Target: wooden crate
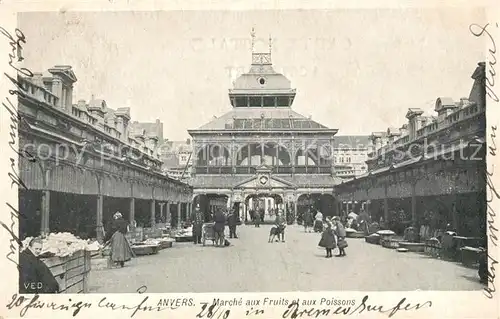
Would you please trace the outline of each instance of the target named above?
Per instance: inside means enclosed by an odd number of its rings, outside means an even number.
[[[399,245],[399,247],[404,248],[411,252],[424,252],[425,250],[425,244],[423,243],[405,242],[400,242]]]
[[[91,270],[91,252],[85,251],[76,251],[73,255],[64,257],[53,257],[42,259],[52,273],[55,278],[59,283],[60,293],[85,293],[89,290],[87,288],[88,276]]]
[[[145,241],[145,239],[154,238],[159,238],[163,236],[163,232],[161,229],[153,228],[144,228],[143,232],[144,236],[143,237]]]
[[[144,229],[141,227],[135,227],[129,232],[125,235],[125,236],[130,243],[142,242],[144,239]]]
[[[132,249],[137,256],[148,255],[157,254],[159,250],[159,245],[134,245],[133,244]]]
[[[346,237],[349,238],[365,238],[365,233],[361,231],[356,231],[358,232],[348,232]]]
[[[380,244],[381,236],[372,234],[373,235],[366,236],[365,239],[366,242],[372,244]]]
[[[399,244],[401,241],[402,240],[391,238],[385,238],[380,240],[381,244],[384,248],[395,249],[399,248]]]

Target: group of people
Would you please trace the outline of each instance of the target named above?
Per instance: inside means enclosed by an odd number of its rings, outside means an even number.
[[[326,226],[322,233],[321,239],[318,246],[325,248],[326,252],[326,258],[331,258],[333,249],[338,248],[339,252],[335,257],[341,257],[346,256],[345,248],[348,246],[346,239],[345,241],[346,233],[345,229],[343,225],[340,221],[339,217],[336,216],[331,219],[328,216],[325,221]]]
[[[303,221],[304,231],[307,232],[312,232],[310,231],[318,232],[322,232],[324,228],[324,218],[323,214],[319,211],[317,211],[313,216],[313,211],[309,210],[304,213]]]
[[[229,230],[229,238],[238,238],[236,231],[238,221],[238,217],[234,210],[227,213],[221,210],[219,210],[214,213],[210,215],[211,222],[213,222],[214,239],[216,246],[227,246],[228,242],[225,236],[225,227],[227,222]],[[201,244],[202,242],[203,233],[204,215],[200,208],[199,203],[192,214],[191,219],[193,230],[193,244]]]

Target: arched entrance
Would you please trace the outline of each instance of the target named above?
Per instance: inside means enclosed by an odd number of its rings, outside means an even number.
[[[244,203],[246,208],[247,216],[245,216],[245,221],[249,222],[253,222],[255,218],[256,214],[260,214],[262,223],[274,222],[277,213],[279,209],[283,209],[286,207],[283,206],[284,202],[282,196],[277,194],[268,194],[264,193],[262,194],[254,194],[248,195],[245,199]]]
[[[315,213],[319,210],[324,216],[328,216],[332,217],[335,216],[339,216],[338,207],[337,201],[334,196],[330,194],[325,194],[314,193],[310,194],[303,194],[298,197],[297,202],[297,221],[301,224],[303,213],[310,209]]]
[[[211,221],[213,214],[217,211],[228,211],[228,204],[229,196],[224,194],[200,194],[196,195],[193,201],[193,207],[200,206],[200,209],[203,213],[205,222]]]

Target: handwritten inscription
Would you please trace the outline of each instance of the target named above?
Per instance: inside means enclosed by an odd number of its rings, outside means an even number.
[[[432,301],[427,301],[421,304],[421,303],[414,304],[407,302],[407,298],[403,298],[394,306],[389,308],[381,305],[373,305],[368,303],[369,296],[364,296],[360,303],[357,307],[345,306],[339,306],[335,308],[308,308],[300,309],[299,304],[297,301],[291,303],[282,315],[282,318],[289,318],[312,317],[317,318],[321,316],[340,315],[356,315],[371,312],[377,312],[383,314],[387,314],[390,318],[400,311],[405,311],[418,310],[425,307],[429,308],[432,307]]]
[[[499,98],[494,91],[496,72],[495,67],[497,61],[496,56],[496,44],[494,38],[488,30],[488,28],[491,28],[491,26],[488,22],[488,24],[481,26],[477,24],[471,24],[469,27],[470,32],[477,37],[487,37],[490,42],[491,47],[488,50],[489,54],[488,65],[489,66],[485,84],[486,88],[486,93],[490,99],[496,102],[499,102]],[[498,23],[494,25],[498,28]]]
[[[25,76],[32,77],[33,73],[28,69],[16,66],[15,64],[23,61],[24,59],[22,55],[22,48],[23,50],[22,44],[26,44],[26,38],[22,31],[18,29],[15,29],[15,37],[13,36],[7,31],[2,27],[0,27],[0,33],[8,39],[11,47],[11,51],[9,54],[9,65],[13,68],[19,73]]]
[[[9,64],[17,73],[27,76],[33,76],[32,72],[26,68],[18,67],[16,63],[23,61],[22,50],[22,44],[26,44],[26,38],[20,29],[15,29],[15,36],[11,35],[8,31],[0,26],[0,34],[7,38],[12,51],[8,54]],[[0,225],[10,234],[10,241],[9,251],[5,257],[17,266],[19,266],[14,257],[18,254],[21,243],[17,235],[16,222],[19,220],[20,214],[8,201],[6,204],[10,212],[10,226],[0,221]],[[10,131],[9,133],[10,139],[8,143],[10,148],[15,154],[26,158],[31,161],[34,161],[34,157],[30,153],[22,154],[16,149],[16,139],[19,126],[19,115],[12,101],[7,97],[2,103],[3,108],[10,114]],[[27,190],[27,187],[20,177],[18,170],[18,162],[16,158],[10,157],[10,171],[7,176],[11,182],[11,187],[21,187]],[[8,92],[12,96],[22,96],[25,94],[24,90],[17,80],[13,78],[4,72],[5,77],[17,88]]]
[[[202,306],[200,311],[196,316],[196,318],[203,318],[220,319],[224,319],[228,318],[231,312],[228,308],[224,307],[219,304],[220,303],[218,299],[214,299],[211,305],[209,307],[209,304],[205,302],[206,303],[201,303]]]
[[[496,213],[492,205],[492,201],[500,199],[500,195],[494,183],[494,170],[492,165],[491,169],[486,169],[486,183],[487,221],[488,244],[497,247],[498,243],[498,228],[495,227]],[[495,280],[496,275],[495,273],[498,262],[489,252],[488,257],[488,268],[487,275],[488,287],[484,288],[483,292],[488,298],[492,299],[496,291]],[[490,156],[496,156],[496,126],[492,126],[491,129],[489,148],[488,146]]]
[[[485,78],[485,87],[487,97],[493,102],[499,102],[499,98],[495,91],[496,77],[496,71],[495,67],[497,62],[496,54],[497,52],[495,39],[489,31],[494,26],[488,23],[483,26],[476,24],[471,24],[469,29],[472,34],[477,37],[486,37],[489,43],[489,47],[488,66]],[[494,226],[496,219],[496,212],[492,205],[493,201],[500,200],[500,195],[496,188],[494,181],[494,164],[490,167],[487,167],[485,176],[486,182],[487,221],[487,228],[488,246],[498,247],[498,228]],[[488,298],[492,299],[496,290],[495,283],[497,260],[488,252],[487,261],[488,265],[487,274],[488,287],[484,288],[483,292]],[[497,153],[496,140],[496,133],[497,127],[494,125],[490,127],[491,131],[488,142],[488,153],[490,157],[495,157]],[[494,27],[498,28],[498,24],[495,24]],[[493,250],[489,249],[489,252]]]

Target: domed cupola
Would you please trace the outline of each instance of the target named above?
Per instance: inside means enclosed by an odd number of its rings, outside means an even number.
[[[239,76],[233,83],[233,89],[229,89],[229,96],[233,107],[290,107],[296,94],[296,90],[292,89],[290,80],[282,74],[275,71],[272,65],[272,40],[270,36],[269,41],[269,50],[267,53],[255,52],[254,46],[255,44],[255,32],[252,27],[251,38],[252,36],[252,63],[249,71]]]

